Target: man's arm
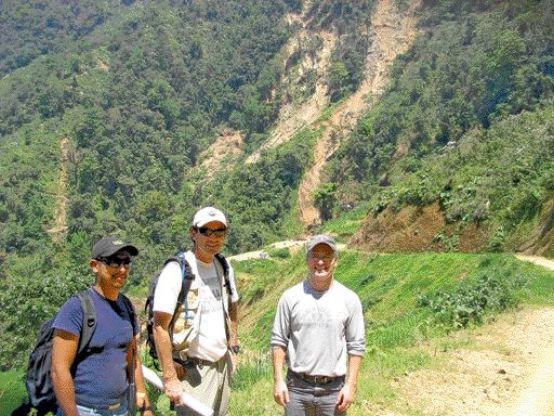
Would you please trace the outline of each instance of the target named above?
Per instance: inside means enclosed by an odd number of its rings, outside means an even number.
[[[129,362],[131,361],[130,355],[135,354],[135,363],[134,374],[136,386],[136,402],[137,408],[140,412],[141,415],[148,416],[153,414],[150,401],[147,392],[142,370],[142,366],[141,357],[137,341],[138,335],[133,338],[133,339],[129,346],[128,354]]]
[[[229,307],[230,331],[230,346],[238,345],[238,302],[230,302]]]
[[[286,358],[289,339],[290,318],[289,309],[284,294],[279,301],[276,315],[274,319],[270,344],[273,352],[273,367],[274,389],[274,398],[276,402],[282,406],[286,406],[289,401],[289,393],[287,385],[283,378],[283,370]]]
[[[348,378],[345,383],[344,387],[341,390],[337,399],[337,404],[339,412],[345,412],[350,406],[354,400],[356,390],[358,375],[362,357],[357,355],[352,355],[348,354]]]
[[[347,410],[353,402],[356,392],[357,380],[362,358],[365,351],[365,329],[362,306],[359,297],[355,296],[348,304],[352,307],[346,328],[345,336],[348,355],[348,378],[337,399],[338,410],[343,412]]]
[[[181,401],[181,394],[183,390],[180,382],[178,378],[173,359],[172,352],[173,347],[171,341],[168,329],[173,315],[163,312],[154,312],[154,321],[153,334],[157,353],[162,369],[165,394],[177,405],[183,404]]]
[[[65,416],[78,416],[75,397],[75,388],[73,379],[70,370],[76,356],[78,347],[79,336],[63,330],[56,329],[54,333],[52,352],[52,358],[51,373],[54,391],[58,403]]]
[[[287,352],[285,348],[280,346],[273,346],[273,368],[274,390],[273,394],[276,402],[283,407],[286,406],[289,401],[289,394],[287,385],[283,378],[283,369]]]

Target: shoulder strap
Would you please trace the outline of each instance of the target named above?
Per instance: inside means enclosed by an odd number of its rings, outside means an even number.
[[[214,256],[219,262],[221,265],[223,269],[224,279],[224,285],[229,296],[230,298],[232,295],[232,289],[230,284],[229,275],[229,265],[226,258],[222,255],[218,253]]]
[[[135,371],[137,355],[136,357],[136,345],[132,347],[130,364],[128,362],[127,372],[129,384],[127,395],[129,409],[128,412],[129,415],[134,415],[136,412],[135,406],[136,408],[135,396],[136,392]],[[122,299],[131,321],[132,329],[132,338],[135,339],[136,326],[136,322],[135,311],[132,303],[130,299],[124,294],[120,293]]]
[[[123,302],[126,308],[130,318],[132,327],[133,329],[133,336],[134,338],[137,327],[136,329],[136,316],[134,308],[132,303],[130,299],[125,295],[121,293],[120,294],[123,300]]]
[[[90,290],[95,290],[90,288],[86,290],[79,293],[78,297],[80,301],[83,314],[82,328],[79,340],[79,344],[77,352],[78,355],[82,353],[88,345],[91,339],[93,334],[96,327],[96,316],[94,304],[91,295]]]
[[[181,252],[165,261],[165,265],[173,261],[177,262],[180,266],[182,274],[182,280],[181,289],[178,296],[177,302],[176,309],[181,305],[183,305],[186,299],[191,286],[195,278],[195,275],[192,271],[192,269],[185,257],[185,252]]]

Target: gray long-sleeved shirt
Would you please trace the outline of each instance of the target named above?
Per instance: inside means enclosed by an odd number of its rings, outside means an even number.
[[[287,349],[287,365],[292,371],[311,375],[330,376],[343,376],[346,372],[347,354],[362,356],[365,351],[365,332],[361,302],[355,293],[335,280],[327,291],[321,292],[314,290],[307,280],[285,291],[279,302],[272,332],[271,347],[279,346]]]

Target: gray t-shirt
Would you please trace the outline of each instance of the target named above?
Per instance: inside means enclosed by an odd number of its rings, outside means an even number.
[[[311,375],[330,376],[341,376],[346,374],[347,354],[362,356],[365,351],[365,332],[361,302],[355,293],[335,280],[327,291],[319,292],[313,289],[309,282],[305,280],[289,289],[283,294],[279,302],[272,332],[271,347],[280,346],[287,349],[287,365],[292,371]]]

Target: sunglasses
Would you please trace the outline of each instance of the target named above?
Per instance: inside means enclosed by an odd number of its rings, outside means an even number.
[[[218,237],[222,237],[226,235],[226,228],[215,229],[211,229],[206,227],[199,227],[198,230],[202,235],[209,237],[213,236]]]
[[[317,256],[311,255],[309,256],[310,260],[313,260],[317,262],[321,261],[326,262],[330,262],[335,258],[332,256]]]
[[[127,258],[111,257],[100,257],[96,259],[98,260],[110,267],[114,268],[118,268],[122,266],[130,267],[130,266],[132,262],[132,258],[128,257]]]

